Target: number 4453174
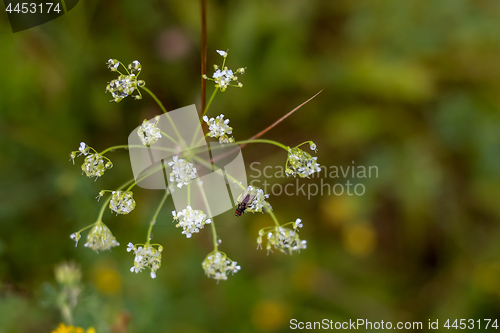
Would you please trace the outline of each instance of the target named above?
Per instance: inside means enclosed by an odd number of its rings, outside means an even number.
[[[444,325],[445,328],[450,329],[475,329],[473,328],[480,329],[486,329],[491,328],[498,329],[497,319],[494,320],[490,319],[480,319],[476,320],[472,319],[457,319],[450,324],[450,319],[448,319]]]
[[[41,4],[33,3],[17,3],[13,9],[12,7],[12,3],[9,3],[6,9],[6,11],[10,13],[14,12],[19,13],[46,13],[55,12],[59,13],[60,11],[59,3],[53,4],[55,3],[44,3],[46,4],[40,3]]]

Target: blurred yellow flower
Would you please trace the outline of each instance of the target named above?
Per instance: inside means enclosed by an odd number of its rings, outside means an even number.
[[[343,243],[344,247],[347,251],[353,255],[361,257],[366,256],[370,254],[374,251],[376,244],[376,235],[374,230],[372,226],[368,224],[356,224],[354,225],[345,225],[343,229],[342,238]]]
[[[88,328],[86,332],[82,327],[67,326],[63,323],[60,323],[58,327],[50,333],[96,333],[95,329],[92,327]]]
[[[252,322],[255,327],[260,331],[264,331],[271,332],[276,331],[283,327],[290,319],[290,311],[288,306],[282,302],[278,301],[271,301],[263,301],[256,303],[253,309],[252,314]]]
[[[495,262],[490,263],[482,263],[477,266],[474,270],[473,279],[475,286],[479,288],[488,293],[496,295],[500,295],[500,264]]]
[[[348,222],[356,217],[359,210],[359,199],[352,197],[348,197],[342,196],[340,197],[334,196],[330,197],[326,197],[321,204],[322,219],[325,224],[331,227],[338,227],[344,223]]]
[[[116,269],[99,265],[95,272],[94,278],[94,282],[96,286],[99,291],[108,294],[113,294],[117,292],[121,289],[121,279],[119,274]]]

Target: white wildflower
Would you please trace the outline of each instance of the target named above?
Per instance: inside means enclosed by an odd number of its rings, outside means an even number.
[[[76,232],[70,235],[71,240],[72,239],[76,242],[75,247],[77,246],[79,241],[81,237],[81,236],[80,232]]]
[[[317,162],[317,157],[313,157],[299,148],[295,147],[296,148],[288,148],[288,156],[286,164],[286,169],[285,171],[288,176],[292,175],[295,176],[297,175],[303,178],[305,177],[309,178],[309,176],[315,173],[321,171],[320,166]]]
[[[123,99],[130,95],[136,90],[137,94],[133,95],[135,99],[141,99],[142,97],[141,92],[136,88],[143,87],[146,83],[142,80],[137,80],[142,68],[138,61],[133,61],[128,67],[131,72],[126,75],[122,74],[116,79],[110,82],[106,87],[106,91],[111,93],[114,101],[119,102]],[[108,62],[108,67],[113,71],[118,71],[119,60],[110,59]]]
[[[133,191],[112,191],[112,197],[109,204],[110,209],[118,214],[129,214],[135,208],[136,204],[135,200],[133,198]]]
[[[84,246],[92,249],[96,251],[101,250],[108,250],[112,247],[119,246],[119,243],[118,243],[108,227],[102,222],[97,222],[95,226],[91,229],[87,237],[87,242]]]
[[[177,187],[181,188],[184,185],[188,185],[189,182],[197,177],[197,173],[196,169],[193,164],[189,162],[184,159],[179,159],[178,156],[173,156],[173,160],[167,164],[173,169],[169,176],[170,182],[177,182]]]
[[[227,52],[222,50],[216,50],[216,51],[219,55],[223,57],[227,57]]]
[[[79,149],[80,153],[81,156],[83,154],[85,157],[89,152],[90,148],[83,142],[81,142],[80,145]]]
[[[150,275],[152,279],[156,278],[156,271],[160,268],[162,256],[161,253],[163,251],[163,247],[160,245],[156,248],[147,244],[144,247],[140,246],[136,247],[131,243],[129,243],[127,249],[128,253],[129,252],[133,251],[135,255],[134,264],[129,271],[133,272],[138,273],[142,271],[142,269],[147,268],[151,269]]]
[[[117,71],[120,64],[120,62],[116,59],[109,59],[107,63],[109,69],[114,72]]]
[[[137,131],[139,137],[143,145],[151,145],[155,143],[162,137],[160,129],[157,127],[158,119],[154,119],[157,121],[153,122],[145,120],[143,122],[139,127]]]
[[[95,153],[97,154],[90,154],[86,156],[84,162],[81,167],[83,172],[90,178],[95,176],[97,180],[97,178],[102,176],[106,170],[112,167],[112,164],[104,163],[104,159],[103,159],[102,155]]]
[[[193,233],[198,233],[200,229],[203,229],[204,225],[211,223],[211,219],[207,219],[205,214],[200,210],[194,210],[191,206],[187,206],[187,208],[177,213],[176,211],[172,211],[173,219],[178,222],[176,226],[184,228],[182,234],[185,234],[187,238],[191,238]]]
[[[298,232],[298,228],[302,227],[301,219],[297,219],[295,222],[291,222],[293,230],[282,226],[278,226],[269,228],[264,228],[259,231],[259,235],[257,239],[258,248],[260,248],[262,243],[262,238],[267,232],[267,244],[266,248],[269,252],[273,247],[278,250],[286,254],[293,254],[294,251],[298,252],[302,249],[306,249],[307,245],[307,241],[300,239]]]
[[[228,125],[230,119],[224,119],[224,115],[222,114],[214,118],[209,118],[205,115],[203,119],[209,127],[210,132],[208,133],[210,137],[219,138],[219,143],[227,143],[235,141],[233,137],[229,137],[228,134],[232,134],[233,128]]]
[[[214,279],[218,280],[226,280],[229,273],[233,274],[238,272],[241,268],[236,261],[233,261],[227,257],[225,253],[217,251],[209,254],[202,263],[202,266],[207,276]]]
[[[238,210],[240,213],[249,212],[255,213],[256,212],[262,212],[264,207],[270,207],[269,203],[264,200],[270,197],[268,196],[270,195],[264,194],[263,190],[257,187],[250,185],[245,190],[237,199],[238,206]],[[241,205],[241,211],[239,210]]]
[[[228,52],[220,50],[216,52],[224,58],[223,63],[221,69],[218,65],[214,65],[214,72],[211,79],[206,75],[201,76],[205,79],[211,80],[215,82],[215,87],[220,89],[222,92],[226,90],[228,86],[242,87],[243,86],[239,81],[238,83],[238,78],[233,71],[228,68],[225,64],[226,59],[228,55]],[[244,74],[246,68],[240,68],[235,71],[239,74]]]

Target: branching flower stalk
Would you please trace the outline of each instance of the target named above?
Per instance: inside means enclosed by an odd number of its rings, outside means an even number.
[[[154,168],[139,179],[131,179],[115,190],[100,190],[97,200],[106,195],[96,222],[70,235],[77,245],[83,231],[90,228],[85,246],[97,251],[110,249],[119,245],[109,228],[102,221],[105,208],[109,207],[116,215],[132,213],[137,205],[132,190],[140,181],[165,168],[166,163],[171,170],[167,178],[173,190],[187,185],[187,207],[173,212],[173,221],[186,237],[190,238],[201,231],[205,225],[210,224],[213,241],[213,249],[202,262],[202,268],[207,276],[218,281],[227,279],[229,275],[237,272],[242,268],[223,252],[219,251],[221,241],[218,237],[214,220],[195,165],[175,154],[172,159]],[[115,59],[110,59],[107,64],[111,71],[119,73],[119,77],[108,84],[105,91],[110,92],[115,102],[119,102],[129,96],[137,100],[142,98],[141,90],[151,96],[166,116],[172,126],[175,136],[158,129],[159,115],[152,120],[144,120],[138,128],[137,133],[142,145],[120,145],[109,147],[99,152],[82,142],[78,150],[70,154],[71,160],[83,155],[85,160],[81,168],[87,176],[98,178],[114,165],[104,154],[120,149],[139,148],[175,151],[155,145],[163,136],[174,142],[181,151],[191,149],[196,152],[200,143],[194,144],[196,135],[189,146],[184,141],[171,117],[159,99],[145,85],[145,81],[137,79],[143,70],[139,61],[134,61],[127,67]],[[214,74],[210,77],[204,74],[201,78],[215,82],[214,90],[200,117],[208,126],[208,132],[203,136],[218,139],[221,144],[233,143],[242,147],[250,143],[263,143],[277,146],[287,152],[286,167],[286,175],[305,178],[320,170],[316,159],[299,147],[308,144],[310,149],[316,152],[316,145],[311,141],[306,141],[292,148],[274,140],[258,138],[263,134],[294,112],[297,107],[265,130],[248,140],[236,141],[233,137],[233,128],[229,126],[229,120],[223,113],[210,118],[207,113],[218,91],[225,92],[228,87],[243,87],[237,76],[244,74],[246,69],[242,67],[233,72],[226,65],[228,51],[216,51],[223,59],[221,67],[214,65]],[[227,178],[241,188],[243,192],[238,199],[238,215],[250,212],[255,213],[268,213],[275,224],[260,230],[257,239],[258,248],[262,248],[263,238],[267,239],[266,249],[270,252],[274,248],[284,253],[291,254],[306,248],[306,241],[300,239],[298,233],[302,225],[300,219],[280,225],[268,200],[269,196],[260,189],[253,186],[245,187],[226,171]],[[135,253],[131,272],[139,273],[147,267],[150,271],[151,278],[155,278],[161,265],[163,245],[151,242],[153,228],[170,192],[167,188],[150,222],[145,243],[139,244],[128,243],[126,251]],[[199,188],[207,211],[205,212],[191,206],[190,196],[195,183]],[[211,162],[203,160],[194,154],[193,160],[208,168],[212,168]]]

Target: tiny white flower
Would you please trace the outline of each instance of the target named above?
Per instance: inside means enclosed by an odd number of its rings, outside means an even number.
[[[85,157],[88,154],[89,148],[84,142],[81,142],[80,145],[79,149],[80,153],[84,155]]]
[[[97,222],[95,226],[92,228],[87,237],[87,242],[84,246],[92,249],[96,251],[101,250],[108,250],[116,246],[121,245],[118,243],[108,227],[102,222]]]
[[[203,120],[207,123],[210,132],[208,133],[210,137],[219,138],[219,143],[225,143],[234,142],[234,138],[227,135],[232,133],[233,128],[228,125],[230,119],[224,119],[224,115],[222,114],[214,118],[207,119],[209,118],[204,115]]]
[[[71,234],[70,237],[72,239],[76,242],[75,247],[78,245],[78,241],[80,240],[81,236],[82,235],[78,232]]]
[[[143,122],[139,127],[137,131],[139,137],[143,145],[151,145],[155,143],[162,137],[161,132],[161,130],[157,127],[157,123],[153,121],[153,122],[145,120]]]
[[[129,252],[135,249],[135,247],[130,241],[127,246],[127,252]]]
[[[306,249],[307,242],[305,240],[301,240],[297,231],[297,227],[302,227],[301,219],[297,219],[293,224],[293,230],[291,229],[279,226],[280,227],[274,227],[271,231],[267,232],[267,243],[266,250],[271,251],[272,247],[286,254],[293,254],[293,252],[300,252],[301,249]],[[262,238],[264,235],[264,231],[262,228],[259,232],[259,235],[257,239],[258,248],[261,247],[262,242]]]
[[[217,252],[209,254],[202,263],[202,266],[207,276],[214,279],[218,280],[227,280],[228,273],[236,274],[241,268],[236,262],[229,259],[225,253],[217,251]]]
[[[196,169],[192,163],[188,162],[184,159],[179,159],[178,156],[173,156],[173,160],[167,164],[173,169],[169,176],[170,182],[177,182],[177,187],[181,188],[184,185],[188,185],[189,181],[193,180],[193,179],[197,178],[197,173]]]
[[[227,57],[227,52],[222,50],[216,50],[216,51],[219,55],[223,57]]]
[[[187,238],[191,238],[193,233],[198,233],[200,229],[203,229],[205,224],[211,223],[211,220],[206,218],[207,216],[200,210],[194,210],[191,206],[187,206],[187,208],[177,213],[173,213],[174,217],[174,221],[177,222],[176,227],[182,227],[183,229],[182,234],[185,234]]]
[[[288,155],[285,172],[288,176],[292,175],[294,176],[298,175],[299,177],[306,178],[315,173],[321,171],[320,166],[317,162],[317,157],[313,157],[309,154],[297,147],[293,148],[288,148]]]
[[[134,210],[136,206],[136,202],[133,198],[133,191],[112,191],[112,197],[109,204],[110,209],[118,214],[129,214],[133,210]]]
[[[106,91],[112,93],[113,101],[118,102],[130,95],[135,91],[138,93],[132,96],[136,99],[141,99],[142,97],[141,93],[139,92],[138,87],[143,87],[146,83],[142,80],[137,80],[142,68],[138,61],[133,61],[128,67],[130,71],[130,74],[126,75],[121,74],[117,79],[111,81],[106,87]],[[113,71],[117,71],[119,63],[118,60],[110,59],[108,62],[108,67]]]
[[[156,271],[160,268],[162,256],[161,253],[163,249],[161,245],[156,248],[152,246],[146,245],[146,247],[140,246],[136,248],[132,243],[129,243],[127,251],[134,251],[135,256],[134,261],[134,265],[130,269],[131,272],[139,273],[145,268],[149,268],[151,271],[150,275],[152,279],[156,278]]]

